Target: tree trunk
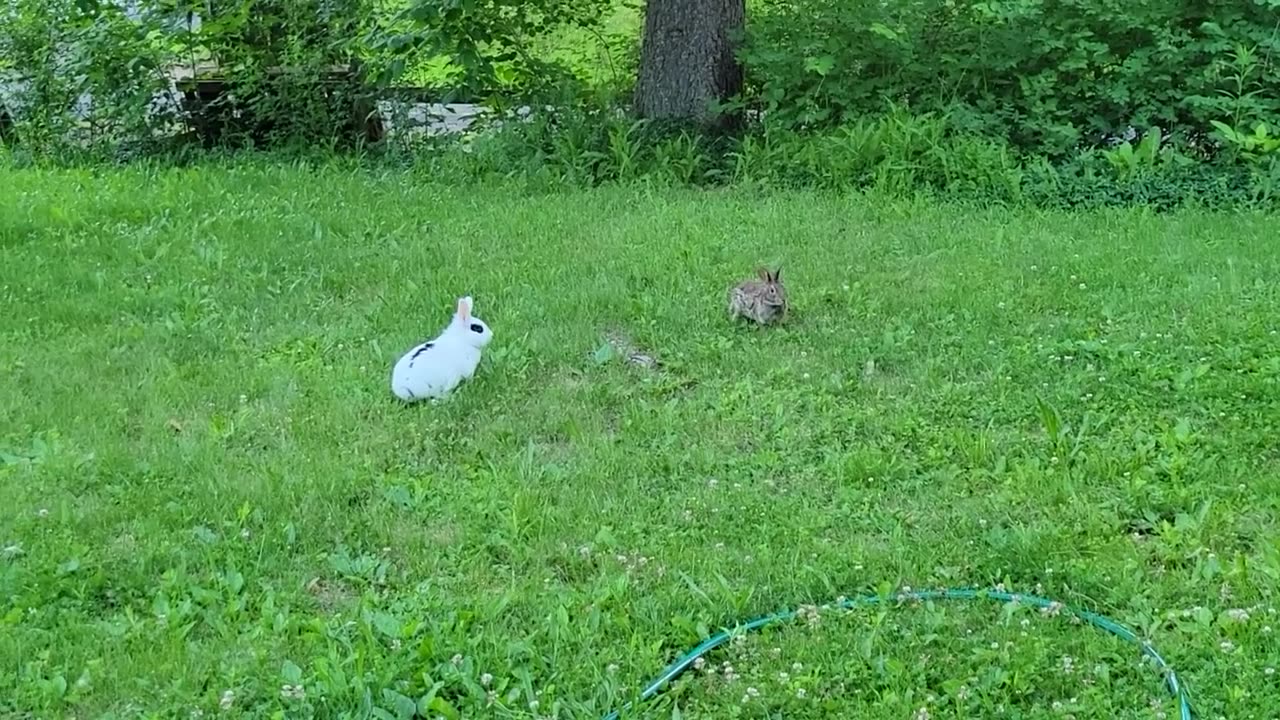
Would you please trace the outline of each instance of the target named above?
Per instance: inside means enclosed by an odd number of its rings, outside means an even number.
[[[640,69],[634,102],[636,113],[644,118],[688,120],[711,126],[725,127],[735,123],[737,116],[725,116],[716,112],[713,103],[727,99],[742,91],[743,71],[735,56],[734,37],[745,25],[745,0],[648,0],[641,49]]]

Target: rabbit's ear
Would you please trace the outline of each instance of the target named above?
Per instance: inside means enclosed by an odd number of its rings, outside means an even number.
[[[766,282],[770,282],[770,273],[768,269],[762,266],[757,268],[757,273],[761,280]]]
[[[777,269],[771,273],[771,282],[778,283],[781,270],[781,265],[779,265]]]
[[[459,299],[457,309],[457,313],[460,319],[469,322],[472,302],[471,296],[467,296]]]

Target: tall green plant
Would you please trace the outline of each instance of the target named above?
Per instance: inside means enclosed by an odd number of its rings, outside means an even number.
[[[1220,89],[1214,99],[1202,99],[1208,107],[1215,109],[1223,119],[1210,120],[1218,140],[1227,147],[1232,155],[1255,164],[1280,152],[1280,137],[1273,132],[1264,118],[1274,117],[1280,109],[1280,98],[1270,94],[1264,74],[1270,64],[1260,59],[1255,48],[1238,44],[1227,56],[1224,75],[1227,87]]]

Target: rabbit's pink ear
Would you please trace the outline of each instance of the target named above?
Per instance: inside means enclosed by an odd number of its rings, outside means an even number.
[[[469,321],[472,301],[470,296],[459,299],[457,309],[458,316],[464,321]]]

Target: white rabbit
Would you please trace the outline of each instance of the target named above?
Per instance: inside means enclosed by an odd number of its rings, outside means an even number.
[[[471,315],[472,298],[468,296],[459,299],[456,312],[450,324],[434,339],[416,346],[403,355],[394,366],[391,377],[391,389],[397,398],[409,402],[430,398],[437,399],[446,395],[464,380],[472,377],[481,359],[481,350],[492,340],[492,332],[482,320]]]

